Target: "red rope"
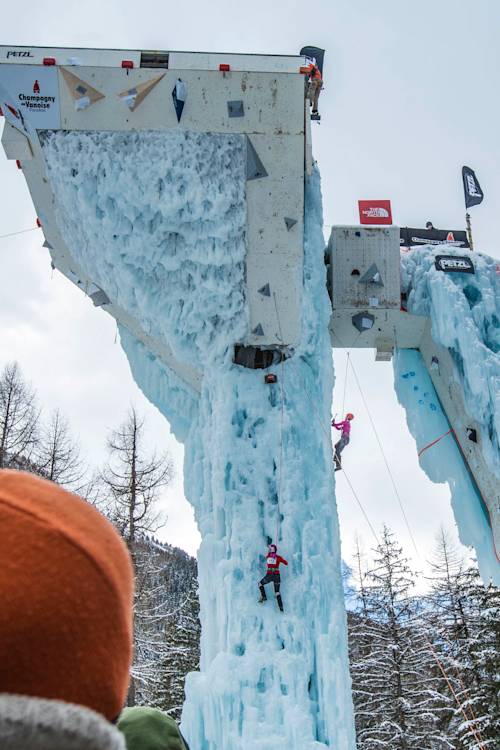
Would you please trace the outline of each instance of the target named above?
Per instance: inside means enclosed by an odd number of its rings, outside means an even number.
[[[452,427],[449,430],[439,437],[425,446],[418,452],[418,456],[420,457],[423,452],[437,443],[446,436],[454,431]]]

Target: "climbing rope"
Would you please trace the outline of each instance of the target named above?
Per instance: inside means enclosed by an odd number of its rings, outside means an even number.
[[[346,365],[344,377],[343,399],[342,402],[342,419],[344,419],[345,411],[345,401],[347,384],[348,376],[348,372],[350,357],[350,350],[348,350],[346,358]]]
[[[355,369],[352,360],[348,359],[351,368],[358,388],[366,410],[375,436],[391,481],[393,489],[401,511],[406,527],[416,553],[419,554],[417,546],[407,517],[401,497],[398,490],[384,450],[373,419],[362,389]]]
[[[467,707],[470,712],[470,717],[467,713],[466,706],[461,701],[450,680],[445,667],[426,633],[424,633],[424,640],[451,692],[458,707],[475,738],[479,750],[485,750],[484,742],[478,725],[478,721],[470,701]],[[377,431],[353,364],[348,350],[346,368],[350,365],[367,412],[387,469],[411,539],[418,558],[422,559],[417,547],[398,491]],[[447,435],[453,432],[452,428],[438,438],[422,448],[419,452],[419,456],[429,448],[437,443]],[[353,489],[344,468],[343,470],[344,475],[359,504],[365,518],[369,524],[373,534],[377,538],[366,514]],[[455,673],[465,695],[468,699],[468,691],[456,667]],[[343,398],[343,412],[345,407],[345,400],[347,376],[345,376]],[[337,336],[342,346],[341,339]]]
[[[281,364],[281,405],[280,428],[280,446],[279,469],[279,482],[277,500],[276,538],[275,536],[276,544],[278,544],[279,538],[279,531],[281,518],[280,503],[282,488],[283,462],[283,445],[284,423],[284,408],[285,394],[284,371],[284,360],[282,357]]]
[[[426,633],[424,633],[424,640],[448,686],[460,711],[471,730],[477,743],[479,750],[485,750],[485,746],[479,728],[476,726],[478,721],[471,704],[469,704],[470,716],[467,715],[466,707],[461,701],[450,680],[445,667]],[[344,475],[349,486],[378,545],[380,544],[376,533],[361,502],[358,497],[347,474],[343,468]],[[392,475],[379,438],[374,425],[354,368],[352,362],[348,359],[351,366],[357,383],[375,432],[383,457],[392,479]],[[328,441],[330,441],[331,437],[330,433],[326,431],[325,427],[319,415],[313,400],[304,380],[304,388],[319,424]],[[396,490],[397,496],[399,500],[411,539],[412,539],[418,557],[421,558],[403,508],[399,495]],[[467,691],[457,669],[456,675],[467,697]]]
[[[425,451],[439,442],[445,437],[449,434],[454,432],[453,428],[450,428],[449,430],[428,444],[418,451],[418,457],[420,457]]]
[[[467,715],[465,707],[452,685],[445,668],[438,655],[433,645],[424,632],[424,638],[429,649],[454,698],[460,711],[469,725],[480,750],[484,750],[484,744],[479,729],[476,729],[477,721],[472,705],[468,705],[472,718]],[[405,521],[406,526],[416,552],[418,558],[421,559],[420,553],[418,549],[398,491],[377,431],[352,361],[349,357],[347,360],[351,367],[358,387],[386,466]],[[426,450],[437,443],[447,435],[453,432],[452,428],[438,438],[422,448],[419,452],[419,456]],[[467,690],[457,669],[455,674],[467,696]]]
[[[7,238],[26,233],[37,230],[39,228],[37,227],[31,227],[31,228],[5,234],[1,235],[0,234],[0,239],[2,239]]]
[[[314,412],[319,425],[326,438],[328,446],[331,446],[331,434],[329,430],[327,431],[319,414],[304,379],[304,388]],[[372,524],[366,512],[347,475],[344,470],[346,480],[359,507],[376,541],[379,545],[379,540]],[[332,467],[333,465],[333,449],[331,453],[332,459]]]
[[[281,391],[280,438],[279,469],[279,474],[277,500],[277,509],[276,530],[275,543],[278,545],[281,516],[280,503],[282,488],[283,466],[283,446],[284,424],[285,383],[284,352],[280,349],[281,355],[281,379],[280,377]],[[273,297],[279,332],[279,338],[282,344],[284,344],[283,336],[279,312],[275,293],[273,291]]]
[[[424,639],[438,667],[464,718],[467,725],[469,725],[472,732],[477,743],[479,750],[485,750],[485,745],[482,737],[479,728],[475,729],[475,724],[477,724],[478,720],[473,711],[472,705],[467,706],[471,711],[472,719],[467,715],[465,707],[455,690],[449,678],[445,668],[432,644],[424,631]],[[465,687],[457,670],[457,676],[464,689]]]
[[[342,471],[346,480],[357,503],[360,508],[367,523],[373,535],[378,546],[380,546],[380,542],[372,524],[371,523],[367,514],[364,509],[364,508],[359,499],[358,495],[357,495],[347,474],[343,468]]]

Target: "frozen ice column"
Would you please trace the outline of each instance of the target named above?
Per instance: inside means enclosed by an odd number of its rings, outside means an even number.
[[[346,643],[346,628],[340,574],[340,546],[328,431],[333,374],[327,328],[329,305],[325,294],[319,177],[314,173],[306,189],[306,208],[302,337],[296,356],[273,368],[279,377],[277,385],[265,385],[262,373],[217,361],[206,365],[200,397],[190,391],[131,335],[123,331],[122,338],[135,378],[148,396],[166,415],[186,447],[185,470],[186,494],[193,504],[203,539],[199,553],[199,571],[202,629],[202,669],[188,677],[183,729],[192,747],[214,750],[315,749],[334,747],[351,750],[355,747]],[[269,536],[275,538],[277,530],[279,550],[289,563],[281,578],[285,612],[282,616],[270,591],[266,605],[259,605],[257,583],[264,571],[263,558]]]
[[[329,308],[324,286],[323,247],[318,176],[314,175],[307,192],[303,322],[301,343],[297,355],[277,369],[279,383],[269,386],[253,371],[216,363],[205,371],[197,424],[186,439],[186,491],[193,503],[203,539],[199,554],[202,637],[202,671],[189,675],[182,726],[192,747],[214,750],[252,750],[274,748],[281,750],[309,750],[332,746],[348,750],[355,747],[346,645],[346,627],[340,573],[340,543],[332,477],[331,445],[323,430],[328,425],[333,378],[328,328]],[[281,614],[270,591],[265,605],[258,604],[257,581],[263,576],[267,536],[277,540],[280,552],[290,563],[281,576],[285,614]]]

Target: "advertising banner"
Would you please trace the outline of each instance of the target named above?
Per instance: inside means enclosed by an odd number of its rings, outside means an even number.
[[[400,245],[403,247],[411,247],[421,245],[443,245],[447,244],[462,248],[469,248],[469,245],[466,232],[459,230],[439,230],[434,228],[430,229],[422,229],[403,227],[400,230]]]
[[[389,200],[359,200],[358,202],[360,221],[361,224],[377,225],[392,225],[392,217],[391,204]]]
[[[25,133],[40,129],[60,129],[60,106],[57,68],[52,66],[18,65],[0,65],[0,106],[10,123]]]
[[[467,208],[481,203],[484,197],[483,191],[480,186],[474,171],[469,167],[463,165],[462,172],[462,176],[464,188],[465,204]]]
[[[470,258],[466,256],[459,256],[437,255],[435,258],[435,268],[440,271],[447,272],[457,272],[475,274],[475,268]]]

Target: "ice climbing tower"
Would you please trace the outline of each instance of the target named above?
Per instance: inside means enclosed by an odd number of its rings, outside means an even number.
[[[24,172],[54,266],[89,295],[96,306],[102,306],[193,388],[199,388],[201,366],[195,367],[174,353],[175,345],[167,336],[152,335],[146,324],[120,304],[116,294],[86,265],[81,248],[74,248],[62,228],[61,186],[48,161],[51,143],[60,155],[72,153],[81,136],[103,137],[93,157],[116,151],[116,142],[120,142],[124,171],[140,134],[174,139],[183,133],[192,141],[197,134],[217,134],[218,140],[236,144],[242,161],[243,226],[237,228],[245,250],[245,292],[249,325],[237,344],[260,348],[297,345],[300,337],[304,215],[304,174],[311,174],[311,141],[304,75],[299,72],[306,59],[300,56],[254,55],[149,51],[0,47],[0,106],[6,119],[2,141],[7,158],[17,160]],[[224,164],[219,166],[220,180],[228,180]],[[241,352],[242,361],[247,362],[249,353]],[[115,134],[105,143],[105,134]]]
[[[177,437],[185,443],[185,491],[194,508],[202,539],[198,557],[201,629],[201,669],[187,679],[182,728],[192,748],[203,750],[317,750],[328,747],[355,750],[340,560],[340,542],[334,493],[329,423],[333,374],[328,328],[330,309],[326,290],[319,176],[312,163],[304,57],[105,50],[74,50],[4,47],[0,49],[0,105],[6,119],[2,143],[9,158],[18,160],[28,183],[53,264],[99,307],[115,317],[135,380],[168,419]],[[282,580],[283,614],[271,597],[265,606],[256,604],[269,536],[290,563]],[[278,365],[278,379],[266,384],[262,368]],[[313,408],[326,433],[310,418]]]

